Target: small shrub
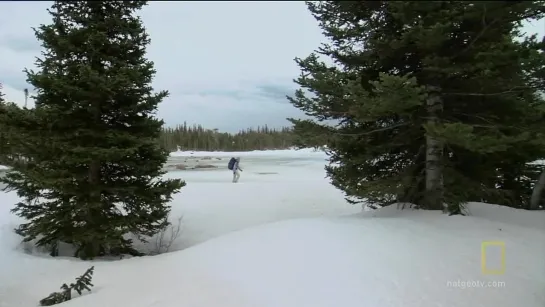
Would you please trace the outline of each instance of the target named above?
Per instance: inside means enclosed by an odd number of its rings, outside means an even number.
[[[155,239],[155,248],[153,254],[160,254],[169,252],[172,245],[177,239],[181,233],[182,229],[182,224],[183,214],[177,218],[176,222],[172,223],[165,223],[165,227],[158,233]]]
[[[82,294],[83,290],[91,291],[91,287],[95,286],[91,282],[94,269],[94,265],[81,276],[76,278],[76,283],[71,283],[70,286],[63,284],[61,287],[62,292],[54,292],[45,298],[39,301],[40,306],[50,306],[61,303],[65,302],[71,299],[72,294],[71,291],[74,290],[80,295]]]

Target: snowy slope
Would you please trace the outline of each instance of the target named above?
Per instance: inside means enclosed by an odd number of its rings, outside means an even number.
[[[178,252],[158,256],[105,263],[95,263],[95,290],[91,293],[71,301],[64,306],[77,307],[103,306],[162,307],[262,306],[279,307],[378,307],[421,307],[434,306],[465,307],[512,306],[541,307],[545,302],[545,265],[542,257],[545,253],[543,224],[533,224],[535,215],[528,212],[502,212],[532,222],[533,228],[485,219],[479,216],[465,217],[449,217],[433,212],[399,212],[392,208],[384,208],[377,212],[342,218],[324,218],[284,221],[239,231]],[[33,274],[4,294],[3,306],[30,306],[61,283],[83,272],[90,264],[75,261],[42,259],[27,255],[21,255],[21,262],[34,267]],[[481,242],[501,240],[506,244],[506,268],[504,276],[482,275],[481,270]],[[471,207],[488,206],[487,211],[505,211],[485,204],[475,204]],[[482,287],[467,287],[464,282],[482,283]]]
[[[230,184],[230,172],[171,172],[168,177],[182,176],[189,184],[173,201],[173,215],[184,214],[184,231],[175,249],[185,249],[163,255],[115,261],[82,262],[69,258],[55,258],[24,253],[18,245],[18,239],[11,230],[17,221],[6,212],[17,199],[13,192],[0,196],[0,262],[0,307],[30,307],[66,282],[71,282],[91,265],[95,265],[94,287],[92,292],[59,306],[74,307],[217,307],[440,307],[511,307],[515,306],[542,307],[545,303],[545,213],[525,211],[479,203],[469,204],[471,217],[449,217],[436,212],[398,210],[393,206],[370,212],[360,213],[359,208],[345,204],[340,192],[331,187],[323,176],[323,160],[299,153],[278,153],[278,158],[286,162],[280,166],[268,163],[268,157],[247,156],[253,163],[248,163],[239,184]],[[501,275],[484,275],[481,271],[481,245],[483,241],[502,241],[505,245],[505,273]],[[499,267],[499,251],[489,247],[486,265],[491,269]],[[263,175],[259,170],[268,168],[275,170]]]

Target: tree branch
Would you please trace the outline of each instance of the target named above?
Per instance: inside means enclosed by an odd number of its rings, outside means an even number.
[[[369,135],[374,133],[386,131],[405,126],[409,125],[409,123],[401,123],[399,124],[394,125],[387,127],[381,128],[369,131],[362,133],[356,133],[352,134],[346,133],[340,133],[334,132],[332,133],[336,135],[349,136],[358,136]]]
[[[533,89],[533,87],[529,87],[525,86],[523,87],[515,87],[505,91],[493,93],[442,93],[442,95],[447,96],[492,96],[503,95],[507,94],[516,93],[524,90]]]

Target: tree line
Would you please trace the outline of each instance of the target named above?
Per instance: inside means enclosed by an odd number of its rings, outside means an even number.
[[[162,127],[158,140],[160,146],[170,152],[179,150],[188,151],[242,151],[287,149],[293,147],[294,143],[293,131],[291,127],[283,127],[279,129],[274,128],[270,128],[266,125],[262,127],[250,128],[234,133],[221,132],[216,129],[209,129],[205,128],[201,125],[188,125],[184,121],[184,124],[173,127]],[[0,165],[9,165],[18,160],[22,155],[21,151],[16,148],[16,141],[10,141],[10,138],[17,138],[16,131],[10,130],[10,126],[2,123],[2,116],[0,113],[0,149]],[[8,108],[15,112],[29,112],[29,109],[21,108],[14,104],[5,102],[0,95],[0,108]]]
[[[237,151],[264,150],[285,149],[293,146],[293,136],[291,127],[286,127],[279,129],[270,128],[266,126],[246,129],[234,134],[218,132],[218,129],[206,129],[199,125],[189,126],[185,123],[174,128],[164,128],[161,134],[160,139],[161,145],[169,151],[182,150],[219,151]]]
[[[308,8],[323,30],[329,42],[305,58],[296,59],[302,74],[295,82],[301,87],[289,101],[314,119],[307,120],[292,119],[298,147],[327,145],[331,164],[326,170],[334,185],[345,192],[349,200],[382,206],[398,202],[417,204],[419,208],[443,210],[452,214],[463,213],[463,203],[470,201],[480,201],[522,208],[538,209],[543,202],[542,188],[545,183],[543,164],[531,163],[545,157],[545,38],[534,35],[526,37],[522,31],[522,22],[544,18],[545,1],[502,2],[446,1],[321,1],[307,3]],[[326,64],[320,57],[329,57],[336,65]]]

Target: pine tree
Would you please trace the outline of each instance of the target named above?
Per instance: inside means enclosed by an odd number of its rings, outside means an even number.
[[[301,87],[289,101],[315,120],[292,120],[299,146],[328,146],[332,165],[326,168],[335,186],[344,191],[350,200],[382,205],[398,202],[410,202],[429,209],[443,209],[443,203],[450,204],[449,212],[460,213],[460,204],[466,201],[498,200],[502,196],[497,190],[498,176],[508,172],[501,171],[500,164],[515,164],[514,177],[521,177],[525,163],[544,155],[544,151],[531,143],[528,123],[538,121],[541,115],[535,106],[544,102],[536,96],[536,87],[532,87],[523,64],[529,60],[540,46],[534,38],[517,43],[521,19],[543,16],[543,1],[512,2],[478,2],[456,1],[414,2],[362,1],[356,2],[322,1],[306,3],[331,42],[321,47],[317,53],[332,58],[336,65],[326,65],[315,52],[305,59],[295,59],[303,71],[296,81]],[[524,154],[515,154],[518,146],[526,148]]]
[[[24,145],[20,149],[27,161],[18,165],[2,180],[23,199],[12,211],[29,221],[19,226],[18,231],[26,242],[35,239],[38,246],[51,246],[51,255],[57,255],[57,242],[65,242],[77,246],[75,256],[86,259],[108,254],[140,254],[132,248],[132,241],[124,235],[131,233],[143,238],[156,234],[165,224],[170,208],[168,204],[172,195],[185,185],[184,181],[159,179],[169,154],[159,146],[158,140],[163,122],[154,117],[158,104],[169,94],[165,91],[154,94],[150,84],[154,75],[153,63],[145,59],[145,50],[150,41],[140,19],[134,14],[145,5],[146,1],[83,1],[77,2],[55,1],[49,13],[53,18],[52,24],[40,26],[35,32],[45,50],[43,59],[36,61],[40,71],[27,71],[28,80],[37,91],[35,102],[36,107],[30,111],[28,121],[16,123],[19,135],[24,135]]]

